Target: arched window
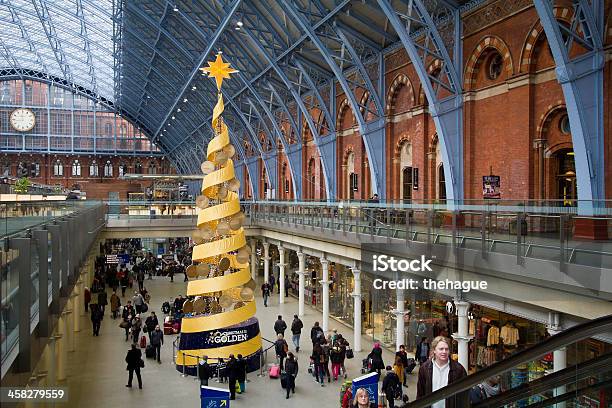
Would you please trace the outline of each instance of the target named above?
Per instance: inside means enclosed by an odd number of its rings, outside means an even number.
[[[96,160],[94,160],[90,163],[89,170],[89,176],[92,177],[98,177],[99,175],[99,169],[98,164]]]
[[[438,166],[438,196],[439,200],[446,200],[445,176],[445,175],[443,163]]]
[[[73,178],[75,176],[80,177],[81,175],[81,164],[80,164],[78,159],[75,159],[72,165],[72,174]]]
[[[347,157],[346,170],[348,184],[347,187],[346,197],[351,200],[354,199],[354,195],[357,190],[358,192],[358,176],[355,172],[355,157],[354,152],[350,152]]]
[[[113,175],[113,168],[112,164],[110,160],[109,160],[105,163],[104,170],[104,177],[112,177]]]
[[[113,127],[111,123],[106,123],[104,126],[104,134],[109,137],[113,135]]]
[[[412,145],[406,141],[402,146],[400,154],[400,163],[401,173],[400,177],[401,187],[401,200],[407,201],[412,199],[413,181],[412,153]]]
[[[142,169],[143,169],[142,165],[140,161],[137,161],[134,167],[134,173],[137,174],[142,174]]]
[[[28,168],[26,163],[24,162],[20,162],[18,163],[17,172],[17,177],[27,177],[28,175]]]
[[[156,174],[156,164],[152,162],[150,162],[148,168],[148,174]]]
[[[40,175],[40,165],[38,162],[34,162],[30,164],[30,177],[39,177]]]
[[[63,166],[60,160],[58,158],[54,164],[53,168],[53,172],[54,176],[58,177],[63,176]]]
[[[120,177],[124,176],[127,171],[127,166],[126,164],[123,164],[119,165],[119,177]]]
[[[501,75],[503,67],[503,58],[498,52],[494,52],[488,59],[487,64],[487,77],[491,80],[495,80]]]

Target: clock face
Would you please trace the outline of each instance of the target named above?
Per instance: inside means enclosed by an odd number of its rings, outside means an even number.
[[[25,132],[29,131],[33,129],[35,125],[35,116],[31,109],[27,109],[21,108],[13,111],[10,116],[10,123],[13,128],[17,131],[21,132]]]

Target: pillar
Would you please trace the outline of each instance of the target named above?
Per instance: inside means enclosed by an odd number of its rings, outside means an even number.
[[[404,318],[406,314],[405,307],[405,303],[404,290],[397,288],[396,291],[396,308],[395,312],[396,318],[396,351],[399,351],[400,345],[404,344],[405,323]]]
[[[354,351],[358,352],[362,352],[361,339],[361,313],[362,315],[361,306],[361,276],[360,278],[361,271],[356,268],[352,268],[352,271],[354,279],[354,290],[352,294],[354,302],[354,343],[353,347]]]
[[[279,303],[284,305],[285,301],[285,248],[278,246],[279,256],[279,265],[278,263],[279,269]]]
[[[83,275],[81,275],[77,283],[79,290],[79,297],[75,306],[75,311],[80,311],[78,312],[80,316],[84,316],[87,314],[86,313],[83,306],[84,304],[84,293],[85,283],[83,279]]]
[[[253,280],[255,280],[257,275],[257,268],[258,266],[256,252],[256,246],[257,242],[254,238],[250,241],[251,253],[250,259],[251,267],[251,276]]]
[[[60,337],[52,334],[49,338],[47,349],[46,359],[47,379],[47,386],[51,387],[57,384],[57,351],[56,342]]]
[[[67,317],[66,313],[62,313],[58,319],[58,333],[56,337],[56,353],[57,357],[56,372],[56,380],[58,383],[66,380],[67,346],[67,338],[66,334],[67,330]]]
[[[298,259],[299,263],[298,275],[299,279],[298,296],[298,315],[301,319],[304,316],[305,302],[305,253],[301,252],[297,252]]]
[[[469,368],[469,341],[473,338],[469,334],[468,312],[470,305],[470,303],[460,300],[455,300],[456,313],[458,317],[458,330],[452,337],[458,342],[458,361],[468,372]]]
[[[78,308],[81,301],[81,295],[75,292],[71,298],[72,304],[73,333],[76,333],[80,331],[80,313],[76,312],[80,309],[84,312],[84,308]],[[73,337],[73,344],[74,342],[74,334]]]
[[[561,371],[567,367],[567,363],[566,348],[564,347],[553,352],[553,372]],[[563,330],[560,324],[560,315],[557,313],[549,313],[549,323],[547,327],[547,330],[551,336],[561,333]],[[566,393],[566,386],[561,386],[553,389],[553,395],[556,397]],[[554,405],[555,408],[565,408],[566,406],[565,402],[561,402]]]
[[[269,252],[269,245],[271,245],[267,242],[263,242],[264,250],[264,281],[267,282],[269,281],[269,263],[270,259]]]
[[[323,311],[322,326],[323,332],[327,334],[329,327],[329,277],[329,262],[326,258],[321,258],[322,272],[322,279],[320,282],[322,285],[322,301]]]

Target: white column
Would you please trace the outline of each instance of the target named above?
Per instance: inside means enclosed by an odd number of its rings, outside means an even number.
[[[567,365],[566,347],[560,349],[553,352],[553,373],[564,369],[568,366]],[[549,322],[547,329],[550,335],[553,336],[562,332],[563,330],[560,324],[560,317],[558,313],[550,313]],[[562,395],[566,393],[566,386],[561,386],[553,389],[553,393],[554,397]],[[566,406],[565,402],[561,402],[554,405],[555,408],[565,408]]]
[[[56,343],[59,337],[55,335],[51,335],[49,338],[49,342],[47,348],[46,361],[47,373],[47,386],[53,386],[57,384],[57,350]]]
[[[358,352],[362,352],[361,339],[361,295],[361,280],[360,276],[361,272],[358,268],[352,268],[352,271],[354,279],[354,290],[352,294],[354,301],[354,342],[353,347],[354,351]]]
[[[79,305],[81,300],[81,296],[77,293],[75,293],[72,298],[72,312],[73,326],[73,330],[75,333],[80,331],[80,318],[79,313],[76,311],[79,310]],[[73,343],[74,341],[74,335],[73,337]],[[83,309],[85,308],[80,308]]]
[[[395,312],[396,318],[396,351],[399,351],[400,345],[404,345],[404,338],[405,326],[404,317],[406,313],[405,310],[405,304],[404,289],[396,289],[396,308]]]
[[[254,281],[256,279],[257,271],[258,263],[257,265],[256,246],[257,242],[254,238],[250,241],[251,253],[251,261],[250,259],[251,267],[251,276]]]
[[[299,278],[298,299],[298,317],[304,317],[305,301],[305,257],[306,255],[302,252],[297,252],[299,264],[298,274]]]
[[[456,309],[456,313],[458,317],[458,331],[452,337],[458,342],[458,361],[468,372],[469,368],[469,341],[473,338],[469,334],[468,312],[470,305],[470,303],[460,300],[455,300],[454,302]]]
[[[269,281],[269,263],[270,259],[269,252],[269,246],[270,244],[266,242],[263,243],[264,249],[264,281],[267,282]]]
[[[66,380],[67,346],[68,348],[67,339],[67,317],[65,312],[59,316],[58,321],[58,335],[56,336],[57,340],[57,362],[56,381],[60,382]]]
[[[279,303],[284,305],[285,301],[285,248],[278,246],[279,256],[279,265],[278,263],[279,269]]]
[[[322,326],[323,332],[327,335],[329,328],[329,278],[329,262],[327,259],[321,258],[320,262],[322,266],[322,279],[320,282],[322,285],[322,301],[323,311]]]

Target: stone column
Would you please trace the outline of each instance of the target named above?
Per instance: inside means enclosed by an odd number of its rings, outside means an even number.
[[[564,369],[568,366],[567,365],[566,347],[553,351],[553,373]],[[560,317],[558,313],[550,313],[549,322],[547,330],[551,336],[561,333],[563,330],[560,324]],[[561,386],[553,389],[553,395],[556,397],[566,393],[566,386]],[[566,406],[565,402],[561,402],[554,405],[555,408],[565,408]]]
[[[469,334],[468,312],[470,305],[470,303],[460,300],[455,300],[456,313],[458,317],[458,331],[451,336],[458,342],[458,361],[466,370],[469,370],[469,341],[473,338]]]
[[[305,302],[305,253],[301,252],[297,252],[299,264],[298,274],[299,278],[298,297],[298,315],[301,319],[304,316]]]
[[[285,248],[278,246],[279,256],[279,265],[278,263],[279,269],[279,304],[284,304],[285,302]]]
[[[257,268],[258,266],[256,252],[256,247],[257,241],[253,238],[250,242],[251,254],[250,258],[251,268],[251,276],[253,280],[255,280],[257,275]]]
[[[263,242],[264,250],[264,281],[267,282],[269,281],[269,265],[270,261],[269,250],[269,245],[271,245],[267,242]]]
[[[72,303],[72,311],[73,327],[73,331],[76,333],[80,331],[80,315],[77,311],[79,310],[79,306],[81,299],[80,293],[76,292],[78,293],[74,293],[71,299]],[[74,342],[74,334],[73,337],[73,344]]]
[[[354,279],[354,290],[352,294],[354,302],[354,341],[353,348],[355,352],[362,352],[361,339],[361,313],[362,315],[361,306],[361,271],[357,268],[352,268],[352,271]]]
[[[394,312],[396,316],[396,351],[399,351],[400,345],[404,345],[404,338],[405,326],[404,317],[406,314],[405,308],[405,304],[404,289],[396,289],[396,308]]]
[[[323,309],[322,328],[326,336],[329,329],[329,287],[329,261],[322,257],[320,261],[322,266],[322,279],[320,282],[322,285],[322,305]]]
[[[67,315],[65,311],[58,317],[58,333],[56,337],[57,341],[57,362],[56,381],[61,382],[66,380],[66,374],[67,352],[68,345],[67,342]]]

